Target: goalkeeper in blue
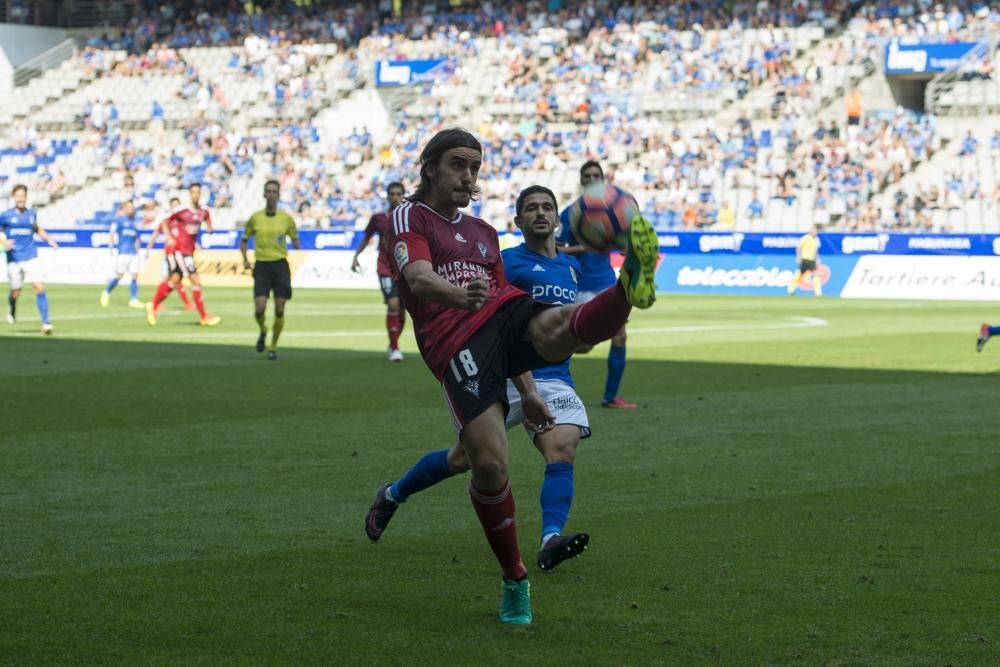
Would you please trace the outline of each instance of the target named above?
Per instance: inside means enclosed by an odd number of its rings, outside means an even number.
[[[568,360],[521,376],[529,385],[533,382],[555,418],[555,427],[543,433],[537,433],[535,425],[525,420],[518,391],[509,379],[507,389],[508,412],[505,424],[508,430],[523,423],[546,464],[540,499],[542,518],[541,546],[537,556],[538,568],[549,571],[565,560],[579,556],[587,547],[590,537],[585,531],[563,535],[574,494],[574,465],[576,450],[580,440],[590,436],[589,420],[583,403],[577,395]],[[517,223],[524,235],[524,243],[502,252],[505,276],[510,283],[527,292],[538,302],[562,305],[576,303],[580,266],[577,259],[558,251],[555,246],[555,232],[559,224],[557,201],[551,190],[534,184],[521,192],[516,203]],[[381,485],[366,518],[366,533],[373,542],[379,540],[397,508],[411,496],[453,476],[470,470],[466,454],[460,441],[453,448],[427,453],[399,480]]]

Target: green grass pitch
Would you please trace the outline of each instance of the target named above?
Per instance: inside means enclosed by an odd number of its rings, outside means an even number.
[[[594,437],[581,445],[576,468],[577,493],[568,528],[592,533],[589,552],[543,576],[533,565],[539,530],[538,492],[544,466],[523,432],[511,433],[511,459],[522,549],[531,569],[535,624],[525,629],[498,624],[499,576],[460,479],[452,479],[403,505],[380,544],[367,542],[362,519],[379,482],[399,476],[427,450],[448,447],[455,436],[437,384],[420,360],[408,325],[400,366],[385,360],[384,310],[377,292],[298,291],[290,304],[279,361],[270,364],[252,350],[256,335],[248,290],[206,289],[208,309],[224,318],[219,328],[201,329],[175,298],[155,330],[126,306],[122,287],[107,310],[97,306],[99,288],[50,287],[55,336],[41,338],[32,295],[21,297],[19,324],[0,328],[0,664],[559,665],[1000,665],[997,573],[1000,569],[1000,340],[976,355],[973,341],[980,321],[1000,318],[997,304],[667,297],[632,318],[623,395],[641,406],[634,414],[600,409],[606,346],[573,362],[580,393],[590,408]]]

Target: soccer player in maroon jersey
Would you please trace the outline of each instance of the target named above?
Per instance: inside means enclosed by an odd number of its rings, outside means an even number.
[[[393,210],[390,238],[402,302],[412,316],[418,346],[426,363],[442,386],[447,404],[471,468],[470,499],[502,571],[500,622],[514,624],[532,623],[530,589],[517,542],[514,501],[508,475],[505,417],[507,411],[506,380],[511,377],[521,394],[526,423],[540,433],[551,430],[554,420],[545,402],[522,376],[530,370],[566,360],[576,349],[610,339],[626,322],[633,306],[648,309],[655,299],[655,273],[658,256],[658,241],[650,223],[638,215],[631,221],[625,262],[618,282],[584,305],[555,306],[537,303],[505,280],[497,232],[486,221],[459,212],[478,194],[477,180],[482,160],[481,143],[461,128],[437,132],[421,152],[420,184],[408,202]],[[366,534],[377,541],[397,506],[384,495],[389,484],[382,484],[366,517]]]
[[[159,227],[155,221],[155,203],[149,200],[144,207],[143,227]],[[188,298],[183,282],[178,282],[175,286],[174,290],[182,301],[184,309],[190,311],[195,310],[195,304]],[[170,272],[169,266],[166,257],[174,251],[171,238],[167,236],[165,242],[162,272],[162,279],[169,278]],[[173,196],[169,201],[170,215],[179,210],[181,202],[179,198]],[[148,255],[153,243],[149,243],[145,253],[148,260]],[[165,307],[161,304],[158,309],[162,311]]]
[[[197,241],[197,235],[203,224],[210,232],[212,228],[211,217],[207,209],[200,207],[201,184],[193,183],[189,188],[191,203],[190,207],[175,211],[162,222],[160,230],[153,234],[149,242],[149,248],[153,245],[159,233],[164,233],[168,239],[166,246],[171,250],[165,254],[169,270],[169,276],[161,282],[153,299],[146,304],[147,322],[155,326],[157,322],[157,307],[186,276],[192,284],[192,296],[200,317],[201,326],[216,326],[222,319],[207,314],[201,294],[201,283],[194,258],[194,253]]]
[[[386,322],[389,339],[388,357],[390,361],[399,362],[404,358],[397,344],[405,323],[405,312],[401,307],[398,291],[392,274],[388,244],[388,236],[391,223],[389,216],[393,210],[403,202],[405,194],[404,186],[398,182],[392,182],[387,187],[388,213],[377,213],[372,216],[367,226],[353,258],[351,267],[353,272],[360,272],[359,255],[364,251],[375,234],[379,235],[377,271],[380,286],[387,309]]]

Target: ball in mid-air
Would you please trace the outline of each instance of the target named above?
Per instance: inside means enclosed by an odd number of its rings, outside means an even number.
[[[584,245],[601,252],[608,252],[614,249],[626,250],[630,222],[635,216],[640,215],[641,211],[634,197],[629,193],[613,185],[601,183],[587,186],[582,194],[570,207],[568,215],[571,230],[575,238]]]

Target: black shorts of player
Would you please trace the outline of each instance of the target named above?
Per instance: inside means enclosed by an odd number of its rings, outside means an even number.
[[[271,261],[258,261],[253,265],[254,297],[268,297],[273,290],[275,298],[292,299],[292,289],[289,265],[286,259]]]
[[[810,272],[814,272],[816,269],[816,260],[807,260],[803,259],[800,263],[799,270],[803,273]]]
[[[165,260],[167,264],[167,275],[174,274],[184,277],[197,273],[197,268],[193,255],[185,255],[178,251],[173,251],[165,255]]]
[[[533,369],[548,366],[554,363],[541,357],[526,336],[528,324],[533,314],[554,306],[536,302],[529,298],[519,298],[506,303],[477,331],[461,347],[448,364],[442,382],[445,398],[459,434],[469,422],[484,412],[495,403],[500,402],[503,406],[505,418],[509,410],[507,399],[507,379]]]
[[[378,278],[384,301],[386,304],[390,298],[399,298],[398,288],[396,283],[390,275],[379,274]]]

